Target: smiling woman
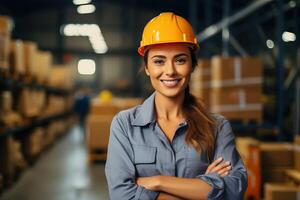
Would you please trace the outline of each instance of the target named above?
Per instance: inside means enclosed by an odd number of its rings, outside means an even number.
[[[198,44],[190,24],[183,18],[172,13],[162,13],[148,23],[144,29],[143,36],[138,52],[144,58],[145,70],[155,91],[142,105],[118,113],[112,121],[106,168],[106,174],[110,196],[112,200],[127,199],[140,199],[144,200],[157,199],[242,199],[247,183],[247,176],[245,168],[235,147],[234,138],[229,122],[220,115],[210,114],[202,103],[189,93],[189,84],[190,76],[197,64],[195,52],[198,48]]]
[[[145,57],[147,63],[147,67],[145,69],[146,73],[150,78],[152,85],[157,92],[167,97],[172,97],[176,96],[184,90],[188,84],[192,70],[192,62],[190,52],[188,46],[184,45],[176,44],[162,44],[160,45],[156,45],[149,49],[144,57]]]

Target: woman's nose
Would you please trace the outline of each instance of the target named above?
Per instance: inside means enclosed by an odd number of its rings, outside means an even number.
[[[168,62],[165,69],[167,69],[165,71],[166,75],[172,76],[173,75],[176,73],[175,67],[173,62],[169,62],[169,64]]]

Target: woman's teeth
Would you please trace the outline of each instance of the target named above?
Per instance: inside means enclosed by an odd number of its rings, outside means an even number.
[[[176,80],[161,80],[164,85],[168,87],[172,87],[176,86],[179,81],[178,79]]]

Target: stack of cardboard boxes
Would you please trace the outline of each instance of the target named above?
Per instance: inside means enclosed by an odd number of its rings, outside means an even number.
[[[222,57],[213,57],[211,62],[212,62],[211,74],[210,107],[211,111],[215,113],[219,113],[227,117],[228,119],[237,120],[241,119],[247,121],[253,120],[260,122],[262,118],[262,106],[261,102],[262,90],[262,63],[260,59],[256,58]]]
[[[265,186],[265,200],[299,200],[300,198],[300,187],[294,186],[295,185],[281,184],[271,183],[267,183]]]
[[[1,112],[0,118],[0,122],[3,126],[8,127],[13,127],[13,126],[22,124],[22,119],[21,115],[13,110],[13,100],[11,91],[2,91],[2,93],[0,93],[0,114]]]
[[[90,113],[87,119],[86,136],[86,140],[88,148],[89,156],[89,161],[100,160],[106,160],[106,153],[109,139],[110,127],[113,117],[120,111],[137,105],[141,103],[143,99],[137,98],[123,98],[121,99],[115,98],[111,101],[105,102],[101,102],[98,97],[92,100]]]
[[[12,40],[10,44],[9,62],[10,64],[10,73],[14,76],[12,77],[16,78],[19,76],[24,76],[25,74],[25,63],[24,58],[25,60],[24,49],[24,42],[20,40]]]
[[[211,64],[210,60],[206,59],[199,59],[198,62],[198,66],[196,66],[191,76],[190,87],[190,91],[194,96],[203,101],[207,108],[209,109],[210,105],[210,92],[211,72]]]
[[[299,159],[299,153],[297,145],[290,143],[280,142],[282,143],[266,142],[260,142],[251,138],[237,138],[236,140],[237,148],[247,168],[248,176],[248,188],[245,197],[247,199],[251,198],[257,200],[263,197],[267,200],[283,200],[288,199],[287,196],[292,196],[294,197],[300,194],[300,171],[298,167]],[[294,200],[298,198],[290,198]]]
[[[2,174],[4,179],[4,183],[6,186],[12,184],[17,173],[22,170],[27,166],[27,163],[24,158],[22,153],[21,152],[21,146],[20,142],[16,140],[12,137],[9,137],[5,140],[1,140],[0,143],[0,171]]]
[[[51,87],[59,88],[68,90],[74,87],[74,70],[71,69],[73,69],[72,66],[66,65],[62,65],[62,64],[60,65],[52,65],[52,66],[49,70],[47,76],[47,85]]]
[[[232,120],[240,120],[248,122],[251,121],[261,122],[262,118],[262,105],[261,101],[262,95],[262,61],[258,58],[248,57],[244,58],[236,57],[224,57],[216,56],[210,60],[198,59],[198,67],[196,67],[192,75],[190,85],[191,89],[191,93],[203,100],[211,112],[215,113],[219,113]]]
[[[1,76],[0,95],[0,177],[3,177],[3,181],[5,185],[13,179],[16,171],[24,166],[24,158],[33,157],[37,156],[41,151],[52,143],[60,134],[65,133],[67,128],[75,121],[73,120],[64,118],[63,120],[55,117],[63,117],[66,112],[72,108],[74,99],[72,94],[73,84],[73,73],[70,66],[60,65],[55,67],[52,62],[53,60],[51,52],[39,51],[37,43],[31,41],[11,40],[12,20],[8,17],[4,16],[0,16],[0,75]],[[46,124],[43,120],[49,116]],[[27,133],[28,130],[32,130],[32,133]],[[15,137],[15,135],[21,135],[21,137]]]
[[[9,17],[5,16],[0,16],[0,70],[8,70],[9,64],[8,65],[9,59],[9,50],[10,42],[12,27],[12,21]]]

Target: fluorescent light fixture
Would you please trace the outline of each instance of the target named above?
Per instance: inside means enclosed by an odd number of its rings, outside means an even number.
[[[89,14],[95,12],[96,8],[93,4],[89,4],[87,5],[82,5],[77,7],[77,12],[80,14]]]
[[[96,69],[96,65],[94,60],[90,59],[82,59],[78,61],[78,70],[79,74],[84,75],[91,75],[95,73]]]
[[[78,5],[88,4],[91,3],[91,0],[73,0],[73,4]]]
[[[292,8],[296,7],[296,2],[292,0],[289,2],[289,6]]]
[[[63,34],[66,36],[86,36],[88,37],[92,47],[96,53],[102,54],[107,52],[108,48],[99,26],[96,24],[68,24],[63,26]]]
[[[296,40],[296,35],[294,33],[285,31],[282,35],[282,40],[285,42],[292,42]]]
[[[274,42],[272,40],[268,39],[266,42],[267,47],[270,49],[272,49],[274,46]]]

